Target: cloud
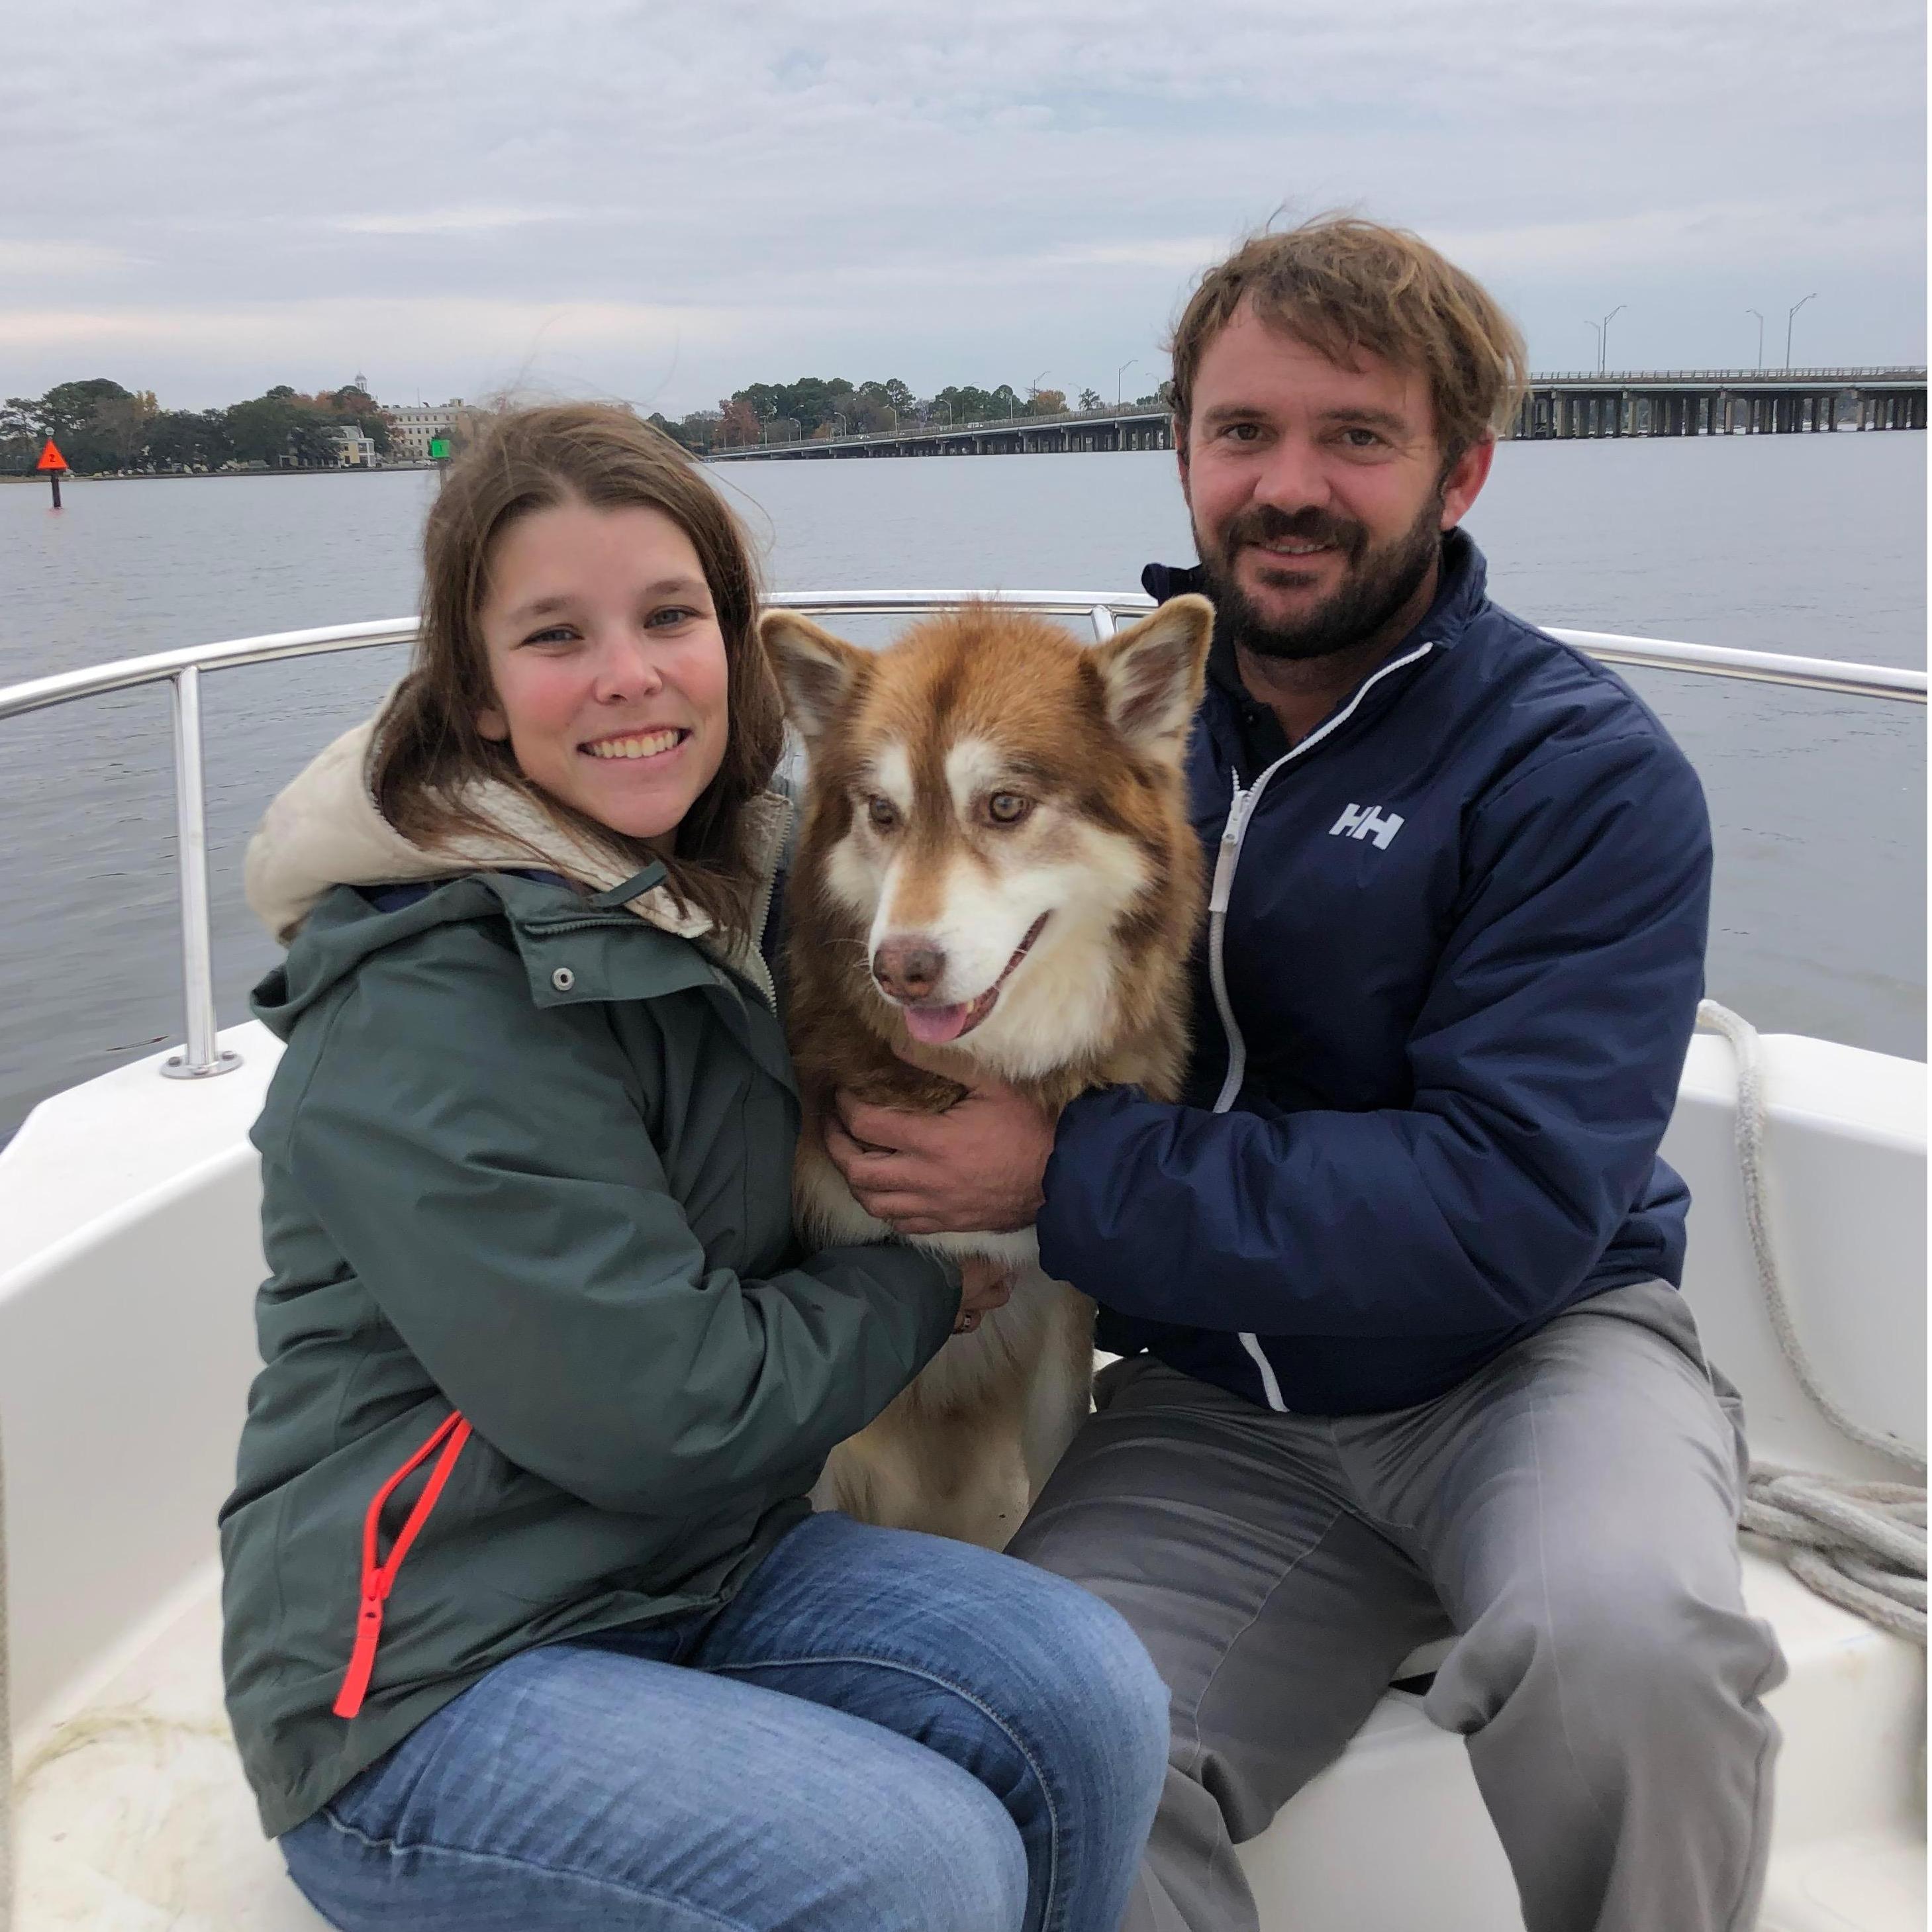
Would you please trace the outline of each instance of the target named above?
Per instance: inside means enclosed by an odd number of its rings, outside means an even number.
[[[118,273],[136,266],[140,258],[124,250],[82,240],[58,238],[14,239],[0,238],[0,277],[71,280]]]
[[[16,200],[0,254],[0,329],[12,392],[64,376],[74,341],[124,343],[130,386],[162,371],[200,401],[222,400],[275,345],[409,388],[466,393],[504,358],[687,406],[772,373],[898,373],[916,385],[1020,380],[1049,359],[1070,382],[1147,355],[1197,270],[1271,212],[1348,205],[1420,230],[1496,283],[1544,362],[1575,362],[1580,315],[1629,301],[1624,346],[1651,363],[1725,360],[1739,313],[1822,290],[1806,320],[1816,354],[1845,361],[1919,355],[1924,329],[1924,15],[1915,0],[1870,0],[1833,12],[1804,0],[1368,0],[1344,10],[1298,0],[984,0],[964,9],[947,0],[552,0],[543,10],[481,10],[454,0],[316,0],[296,10],[212,0],[189,10],[97,0],[87,8],[16,11],[0,78],[0,166],[35,190]],[[64,77],[86,71],[94,112],[69,112]]]
[[[1648,271],[1748,266],[1796,246],[1815,266],[1852,265],[1870,258],[1898,241],[1906,209],[1874,207],[1845,208],[1796,198],[1787,202],[1753,201],[1697,203],[1567,221],[1547,221],[1506,226],[1443,229],[1431,234],[1435,244],[1479,274],[1597,272],[1606,263],[1638,262]]]
[[[0,310],[0,350],[72,343],[139,344],[161,340],[224,353],[260,352],[284,346],[295,356],[314,356],[352,336],[416,347],[440,344],[454,357],[499,356],[523,360],[542,347],[598,350],[619,344],[630,350],[673,347],[683,333],[699,329],[712,336],[741,334],[753,325],[749,315],[728,310],[658,308],[641,304],[580,303],[565,308],[491,298],[430,296],[370,300],[339,298],[218,307]]]
[[[507,206],[470,206],[432,210],[351,214],[331,218],[326,225],[335,231],[352,234],[403,236],[484,234],[553,222],[581,221],[594,218],[593,212],[565,208],[522,208]]]
[[[1148,268],[1178,272],[1197,271],[1227,253],[1232,237],[1198,236],[1105,243],[1093,242],[1074,244],[1040,260],[1069,267],[1114,267]]]

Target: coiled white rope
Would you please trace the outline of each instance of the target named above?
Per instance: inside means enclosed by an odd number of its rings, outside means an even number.
[[[1708,999],[1700,1005],[1698,1024],[1728,1038],[1737,1060],[1736,1142],[1747,1221],[1766,1310],[1781,1351],[1804,1391],[1848,1440],[1917,1474],[1919,1484],[1844,1479],[1754,1462],[1741,1517],[1743,1527],[1776,1542],[1791,1572],[1817,1594],[1924,1647],[1928,1632],[1926,1456],[1908,1442],[1860,1424],[1825,1389],[1798,1337],[1778,1269],[1768,1228],[1763,1146],[1766,1107],[1756,1031],[1742,1016]]]
[[[0,1460],[0,1932],[6,1932],[11,1924],[13,1899],[11,1823],[12,1742],[8,1692],[6,1550],[4,1527],[4,1462]]]

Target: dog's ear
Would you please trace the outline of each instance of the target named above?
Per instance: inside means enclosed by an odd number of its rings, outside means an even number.
[[[1186,594],[1163,604],[1153,614],[1094,650],[1093,658],[1100,674],[1109,720],[1128,742],[1142,750],[1178,754],[1203,692],[1206,658],[1213,630],[1214,607],[1202,596]]]
[[[759,624],[760,636],[783,694],[787,715],[809,748],[815,744],[845,708],[871,668],[870,655],[841,639],[794,611],[778,608],[765,613]]]

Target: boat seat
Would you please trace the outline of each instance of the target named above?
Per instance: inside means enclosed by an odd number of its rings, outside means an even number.
[[[218,1580],[211,1573],[172,1624],[74,1720],[56,1730],[20,1768],[16,1932],[315,1932],[325,1923],[296,1892],[274,1846],[263,1840],[227,1729],[220,1684]],[[1779,1776],[1780,1840],[1760,1932],[1843,1932],[1846,1926],[1924,1922],[1924,1832],[1915,1808],[1924,1688],[1920,1653],[1806,1592],[1773,1557],[1748,1547],[1744,1558],[1748,1601],[1780,1630],[1792,1675],[1769,1702],[1786,1736]],[[1268,1932],[1521,1932],[1513,1883],[1458,1739],[1430,1725],[1418,1695],[1392,1690],[1340,1760],[1309,1785],[1241,1854]],[[1883,1909],[1851,1919],[1840,1912],[1852,1872],[1866,1893],[1883,1894]],[[1433,1668],[1446,1645],[1421,1649],[1403,1667],[1412,1678]]]
[[[1766,1702],[1785,1736],[1778,1772],[1778,1835],[1758,1932],[1839,1932],[1926,1922],[1925,1838],[1918,1783],[1926,1704],[1922,1653],[1809,1593],[1755,1539],[1746,1538],[1742,1561],[1748,1606],[1777,1628],[1791,1674]],[[1522,1932],[1512,1876],[1482,1803],[1461,1739],[1429,1724],[1419,1696],[1396,1690],[1385,1696],[1342,1756],[1304,1789],[1239,1855],[1256,1892],[1264,1932]],[[1406,1676],[1426,1675],[1448,1646],[1427,1646],[1405,1663]]]
[[[219,1573],[211,1566],[177,1617],[73,1718],[44,1737],[16,1768],[15,1809],[16,1894],[12,1932],[326,1932],[326,1922],[309,1906],[289,1879],[278,1848],[263,1838],[222,1704]]]

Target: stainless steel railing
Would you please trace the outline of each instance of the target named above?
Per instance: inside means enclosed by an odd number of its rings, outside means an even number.
[[[184,1050],[164,1061],[163,1073],[177,1078],[212,1078],[239,1065],[238,1056],[220,1047],[214,1000],[200,683],[204,671],[412,642],[418,627],[414,617],[272,634],[165,652],[60,674],[0,688],[0,719],[137,686],[166,682],[171,687],[185,1028]],[[1928,675],[1915,670],[1574,630],[1551,634],[1605,662],[1925,704]],[[1154,600],[1138,592],[892,590],[786,592],[770,602],[818,616],[917,615],[976,600],[1042,614],[1086,620],[1097,640],[1112,634],[1118,617],[1139,616],[1154,608]]]

